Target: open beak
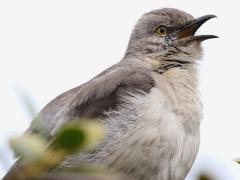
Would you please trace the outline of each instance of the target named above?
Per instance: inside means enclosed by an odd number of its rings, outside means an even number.
[[[180,28],[180,29],[177,34],[178,38],[180,39],[188,37],[191,37],[191,41],[196,41],[194,40],[200,41],[200,42],[205,40],[214,38],[218,38],[218,36],[212,35],[199,35],[195,36],[195,32],[207,21],[211,19],[217,17],[214,15],[206,15],[191,21],[184,26]]]

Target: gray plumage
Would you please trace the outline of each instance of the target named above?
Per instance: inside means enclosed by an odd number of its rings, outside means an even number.
[[[185,178],[191,167],[197,154],[199,145],[199,127],[202,116],[202,106],[198,91],[197,62],[201,57],[201,51],[200,42],[204,40],[217,37],[212,35],[194,36],[195,31],[206,21],[215,16],[209,15],[195,20],[192,16],[180,10],[164,8],[147,13],[140,19],[133,30],[127,50],[123,59],[88,82],[64,93],[53,100],[43,109],[27,131],[29,133],[39,133],[50,140],[62,124],[77,118],[99,118],[106,128],[106,136],[103,141],[95,150],[80,154],[73,155],[65,160],[55,171],[61,170],[61,167],[76,167],[84,163],[107,166],[137,179],[150,180],[180,180]],[[6,179],[19,168],[19,163],[7,174]]]

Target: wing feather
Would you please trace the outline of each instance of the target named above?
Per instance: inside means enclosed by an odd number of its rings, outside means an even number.
[[[142,67],[129,65],[122,66],[116,65],[111,68],[105,71],[88,82],[78,87],[72,89],[64,93],[57,97],[44,107],[37,117],[33,122],[30,127],[26,132],[34,133],[38,133],[47,138],[51,138],[51,137],[63,123],[77,118],[102,118],[105,112],[116,109],[121,103],[122,97],[129,94],[143,92],[148,93],[153,86],[154,86],[154,82],[151,75],[151,70]],[[3,180],[11,179],[15,173],[20,173],[22,168],[21,163],[20,158],[13,166],[7,174]]]
[[[80,118],[100,118],[104,116],[104,112],[117,108],[121,101],[121,97],[129,91],[134,92],[140,91],[147,92],[154,86],[154,82],[152,78],[150,70],[142,67],[126,65],[124,66],[117,66],[112,69],[109,69],[99,75],[88,82],[78,87],[72,89],[64,93],[53,100],[42,110],[32,124],[29,130],[44,134],[45,137],[52,136],[56,131],[64,122],[69,121],[73,119]]]

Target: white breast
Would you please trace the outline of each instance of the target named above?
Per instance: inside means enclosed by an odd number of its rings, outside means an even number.
[[[182,118],[191,118],[188,111],[185,115],[173,108],[174,106],[171,101],[173,99],[166,96],[163,91],[157,87],[152,89],[149,94],[132,96],[128,100],[128,105],[117,113],[119,116],[115,116],[109,119],[109,122],[121,123],[125,124],[126,120],[129,124],[125,127],[129,127],[124,134],[117,138],[117,142],[111,150],[112,153],[107,158],[108,165],[132,175],[136,178],[150,180],[163,180],[168,179],[175,180],[184,179],[184,178],[190,169],[198,151],[199,141],[199,126],[190,127],[191,131],[189,131],[185,126],[185,119]],[[110,127],[112,136],[116,137],[115,133],[119,131],[115,129],[113,133],[112,129],[117,126],[116,124]],[[188,123],[191,119],[187,119]],[[179,105],[184,107],[184,104]]]
[[[201,106],[197,100],[188,92],[181,90],[174,91],[173,87],[163,84],[165,86],[152,88],[149,94],[131,94],[122,98],[126,103],[118,110],[107,113],[108,117],[102,122],[106,124],[106,137],[103,142],[94,153],[74,156],[65,161],[64,165],[75,164],[77,166],[82,162],[87,163],[105,165],[132,176],[137,179],[148,180],[183,180],[190,169],[198,151],[199,141],[199,124],[201,116]]]

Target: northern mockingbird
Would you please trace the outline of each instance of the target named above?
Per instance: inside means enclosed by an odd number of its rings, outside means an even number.
[[[195,19],[189,14],[176,9],[165,8],[144,14],[137,23],[132,33],[127,50],[122,60],[81,86],[72,89],[64,93],[53,100],[43,109],[27,131],[29,133],[39,133],[49,139],[56,133],[60,126],[76,118],[99,118],[106,128],[106,136],[102,143],[95,149],[89,152],[72,155],[65,160],[55,171],[59,170],[63,167],[77,167],[83,163],[106,166],[140,180],[181,180],[185,178],[191,168],[199,149],[199,127],[202,116],[202,106],[198,90],[198,83],[197,64],[202,55],[201,42],[205,40],[218,37],[213,35],[194,35],[198,28],[208,20],[216,16],[208,15]],[[7,175],[6,179],[18,168],[16,164]],[[44,130],[39,132],[37,126],[40,122]]]

